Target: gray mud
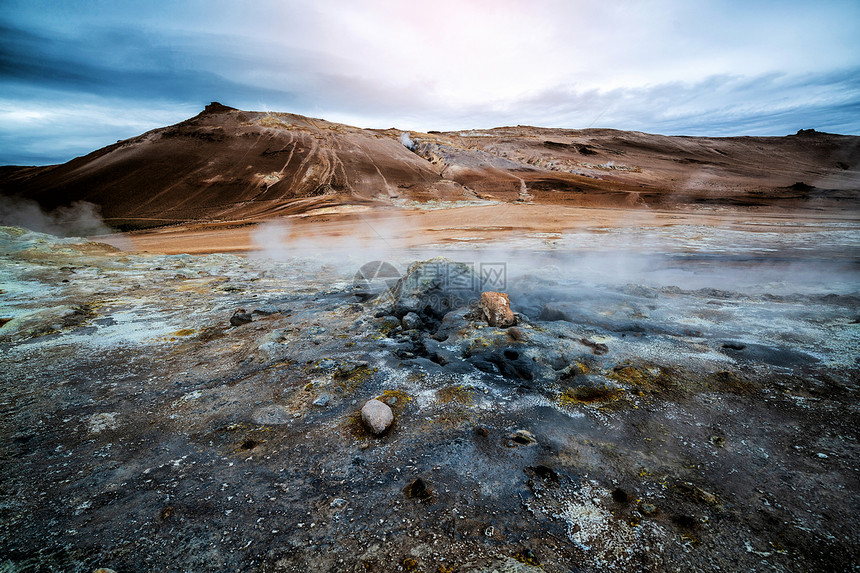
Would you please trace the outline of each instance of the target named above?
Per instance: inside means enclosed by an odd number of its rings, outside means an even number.
[[[858,559],[858,354],[860,330],[856,228],[843,245],[804,244],[800,236],[779,253],[736,252],[719,243],[706,250],[614,255],[594,247],[447,253],[466,267],[441,258],[419,266],[397,287],[391,277],[355,277],[365,261],[354,258],[267,260],[224,255],[172,256],[120,252],[108,246],[3,228],[0,288],[0,436],[0,569],[7,571],[258,571],[856,571]],[[520,324],[503,330],[483,324],[473,296],[482,289],[507,291]],[[396,423],[380,438],[369,435],[357,414],[365,400],[377,397],[392,406]],[[438,252],[421,252],[389,258],[398,273]],[[232,327],[230,320],[240,308],[252,321]]]

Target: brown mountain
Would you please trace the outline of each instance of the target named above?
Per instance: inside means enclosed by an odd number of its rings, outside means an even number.
[[[856,209],[860,200],[860,138],[802,130],[793,136],[712,138],[667,136],[603,129],[569,130],[521,126],[459,132],[414,133],[404,147],[401,130],[362,129],[291,114],[241,111],[212,102],[201,114],[175,125],[151,131],[53,167],[0,167],[0,193],[34,199],[47,210],[81,200],[99,204],[107,223],[122,228],[143,228],[190,221],[251,221],[346,204],[404,205],[412,201],[492,200],[578,206],[675,208],[701,205],[798,209]]]

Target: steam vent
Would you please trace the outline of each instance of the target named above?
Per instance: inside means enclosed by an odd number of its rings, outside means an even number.
[[[860,345],[860,173],[860,137],[805,131],[786,137],[676,137],[603,129],[564,130],[523,126],[450,132],[363,129],[286,113],[244,111],[213,102],[193,118],[128,139],[59,165],[0,169],[3,211],[0,238],[0,571],[418,572],[852,571],[858,562],[858,349]]]

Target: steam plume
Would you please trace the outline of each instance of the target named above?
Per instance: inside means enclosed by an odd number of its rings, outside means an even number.
[[[99,206],[85,201],[77,201],[49,212],[43,210],[35,200],[0,195],[0,225],[21,227],[34,231],[41,232],[63,237],[100,235],[114,233],[112,229],[105,225],[102,219]]]

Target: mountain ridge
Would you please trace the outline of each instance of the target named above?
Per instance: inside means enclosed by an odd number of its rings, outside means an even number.
[[[129,138],[58,165],[38,167],[0,166],[0,194],[36,200],[46,210],[83,200],[99,206],[108,225],[124,229],[146,228],[193,221],[244,222],[308,212],[323,207],[360,204],[381,207],[404,207],[428,201],[493,201],[605,207],[666,208],[713,206],[800,209],[827,209],[859,205],[860,193],[860,137],[803,130],[790,136],[709,138],[694,136],[669,136],[599,128],[579,130],[520,126],[408,134],[410,148],[403,145],[401,129],[366,129],[288,113],[243,111],[213,101],[194,117]]]

